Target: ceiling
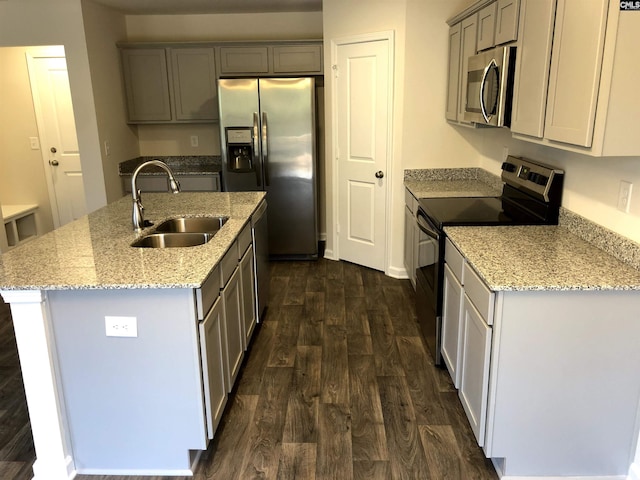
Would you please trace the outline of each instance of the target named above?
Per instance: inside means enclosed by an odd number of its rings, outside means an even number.
[[[164,14],[168,15],[175,14],[242,13],[291,12],[322,11],[322,0],[91,0],[97,3],[110,7],[125,14],[136,15]]]

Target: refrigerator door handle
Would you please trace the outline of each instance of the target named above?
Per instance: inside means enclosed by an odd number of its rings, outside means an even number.
[[[259,117],[257,112],[253,112],[253,133],[252,137],[253,145],[253,166],[256,172],[257,186],[262,188],[261,176],[261,172],[258,167],[259,161],[259,146],[258,142],[259,134]]]
[[[267,113],[263,111],[262,116],[262,145],[263,163],[265,183],[265,187],[269,186],[268,156],[268,134],[267,117]]]

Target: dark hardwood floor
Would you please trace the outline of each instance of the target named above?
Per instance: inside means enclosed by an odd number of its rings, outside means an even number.
[[[30,480],[33,476],[32,467],[35,456],[31,431],[27,409],[12,321],[8,304],[3,303],[0,297],[0,479]]]
[[[266,317],[255,334],[242,371],[214,441],[202,457],[194,477],[127,477],[77,476],[79,480],[227,479],[295,479],[302,480],[399,479],[472,480],[498,479],[493,468],[477,446],[447,371],[435,368],[422,343],[416,322],[410,282],[386,278],[382,273],[347,263],[322,260],[315,262],[284,262],[271,265],[271,298]],[[0,384],[0,478],[30,479],[28,455],[34,452],[25,447],[30,431],[23,412],[21,425],[7,411],[24,410],[23,394],[15,355],[15,345],[7,350],[3,342]],[[1,319],[2,342],[9,336],[5,317]]]

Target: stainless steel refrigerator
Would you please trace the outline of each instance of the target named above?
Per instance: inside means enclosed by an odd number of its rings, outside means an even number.
[[[239,79],[220,79],[218,83],[219,101],[223,191],[266,191],[268,207],[269,255],[273,258],[318,258],[317,223],[315,100],[315,87],[313,78],[243,78]]]

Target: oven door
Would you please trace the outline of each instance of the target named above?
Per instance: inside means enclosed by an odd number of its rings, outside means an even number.
[[[431,353],[436,365],[441,365],[440,345],[441,331],[441,307],[439,303],[441,284],[441,261],[440,256],[443,252],[442,247],[444,236],[430,221],[422,209],[418,209],[416,217],[417,225],[420,231],[416,246],[417,250],[416,255],[417,262],[416,277],[416,309],[419,324],[427,346]]]

